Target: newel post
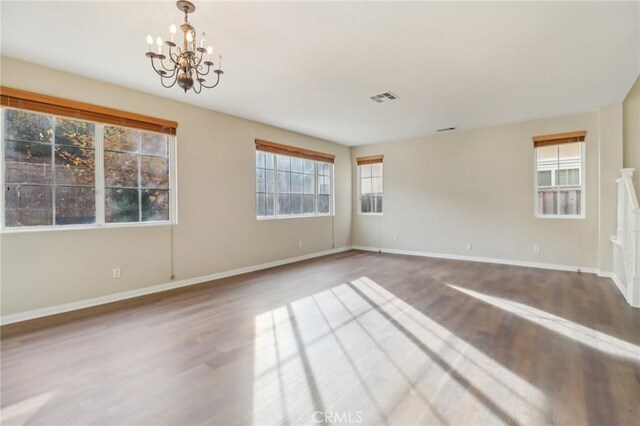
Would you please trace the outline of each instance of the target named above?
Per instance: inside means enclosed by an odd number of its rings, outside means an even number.
[[[627,299],[632,306],[636,307],[640,307],[640,215],[636,215],[634,222],[635,226],[632,239],[633,247],[632,252],[636,257],[632,260],[633,266],[633,272],[627,287],[628,294]]]
[[[627,225],[627,208],[628,204],[627,184],[627,180],[631,180],[635,169],[631,168],[626,168],[620,170],[621,176],[617,180],[618,187],[617,202],[617,219],[616,238],[619,242],[623,242],[625,239],[625,228]]]

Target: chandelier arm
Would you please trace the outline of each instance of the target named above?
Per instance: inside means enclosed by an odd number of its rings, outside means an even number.
[[[177,69],[173,69],[175,70],[172,70],[171,74],[161,76],[165,79],[169,79],[172,78],[177,75]]]
[[[202,72],[203,75],[208,75],[210,72],[212,68],[213,63],[209,61],[205,61],[204,64],[207,68],[206,67],[206,72]],[[201,69],[204,69],[204,66],[201,66]]]
[[[172,62],[175,64],[179,63],[180,56],[179,53],[170,53],[170,57]],[[179,48],[178,49],[179,51]]]
[[[193,88],[192,86],[193,91],[197,94],[200,94],[202,90],[202,83],[198,81],[199,85],[198,84],[199,90],[196,89],[196,85],[194,84]]]
[[[177,82],[177,75],[176,75],[173,81],[174,82],[169,85],[165,85],[164,80],[166,79],[162,78],[161,79],[161,85],[165,88],[170,88],[174,86]]]
[[[208,86],[204,84],[200,83],[202,87],[207,88],[209,89],[214,88],[219,84],[220,80],[220,73],[217,73],[217,79],[216,83],[212,86]]]
[[[210,74],[212,67],[211,69],[211,65],[208,65],[207,67],[207,71],[205,72],[199,71],[199,70],[197,71],[198,77],[205,77]],[[218,81],[220,77],[219,78],[219,73],[218,76]]]
[[[204,75],[199,72],[198,68],[193,68],[195,72],[196,76],[196,81],[197,81],[201,84],[200,80],[203,76]]]
[[[169,68],[166,66],[165,65],[164,61],[160,61],[160,63],[163,69],[170,72],[175,72],[175,65],[173,68]],[[173,64],[174,64],[172,60],[171,62]]]
[[[157,74],[162,77],[162,73],[157,69],[155,65],[154,58],[150,58],[152,67]]]
[[[176,67],[175,66],[178,61],[177,58],[176,54],[172,51],[173,47],[169,44],[169,51],[167,56],[169,60],[173,66],[173,68],[167,68],[164,64],[164,62],[161,62],[164,69],[168,71],[174,71]]]
[[[211,69],[211,68],[210,64],[207,68],[206,72],[201,71],[199,72],[201,76],[206,76],[210,73]],[[202,69],[202,67],[198,67],[201,69]]]
[[[174,52],[174,57],[172,57],[173,62],[177,65],[178,67],[183,56],[183,52],[181,48],[180,47],[176,47],[177,52],[175,54]]]
[[[194,54],[193,61],[193,67],[196,68],[200,67],[200,65],[202,61],[202,53],[200,53],[200,57],[198,59]]]
[[[158,70],[152,57],[151,60],[152,67],[154,70],[160,77],[165,78],[169,78],[173,77],[173,74],[170,76],[163,75],[163,74],[162,70]],[[161,63],[162,65],[162,61],[160,61]],[[175,69],[174,72],[175,74]]]

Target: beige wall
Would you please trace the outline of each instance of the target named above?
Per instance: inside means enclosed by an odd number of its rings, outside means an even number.
[[[611,251],[609,236],[615,233],[615,181],[622,163],[623,113],[625,166],[640,168],[640,89],[637,81],[623,105],[616,105],[593,112],[466,131],[457,131],[406,141],[350,148],[296,133],[93,80],[2,57],[0,84],[178,121],[179,224],[174,227],[174,268],[176,281],[331,249],[333,235],[337,247],[354,245],[578,266],[610,271]],[[170,282],[171,228],[166,226],[4,234],[0,236],[2,316]],[[330,217],[256,221],[254,210],[254,138],[267,139],[335,154],[335,223]],[[534,218],[533,155],[531,135],[587,129],[586,172],[586,219],[538,219]],[[357,211],[357,183],[354,157],[384,153],[384,216],[360,216]],[[120,279],[111,279],[111,270],[118,265],[123,273]],[[541,245],[540,254],[533,253],[533,244]],[[467,241],[473,244],[471,252],[466,249]]]
[[[179,223],[174,229],[174,258],[176,281],[331,249],[332,245],[332,217],[256,221],[255,214],[255,181],[254,138],[261,138],[335,154],[335,247],[351,245],[351,181],[350,148],[292,132],[93,80],[7,58],[1,58],[1,85],[73,99],[178,121],[178,159]],[[171,239],[169,226],[38,232],[1,235],[2,316],[170,282]],[[118,265],[121,269],[121,279],[111,279],[111,270]],[[303,248],[298,248],[298,240],[303,240]]]
[[[634,181],[634,185],[640,198],[640,75],[623,102],[624,118],[624,168],[635,168]]]
[[[599,253],[598,268],[603,271],[611,272],[613,268],[613,245],[610,237],[616,234],[617,208],[617,180],[622,169],[623,151],[623,117],[622,104],[602,108],[598,111],[599,121],[599,144],[598,163],[599,169],[595,171],[599,177],[599,209],[598,213],[599,229],[598,241],[599,245]]]
[[[352,157],[384,154],[384,214],[380,216],[359,215],[355,196],[353,208],[353,244],[371,247],[513,260],[595,268],[610,269],[610,244],[607,237],[615,233],[615,180],[621,161],[621,106],[615,106],[599,112],[593,112],[467,131],[456,131],[405,141],[357,147],[352,150]],[[534,217],[534,155],[531,136],[587,129],[586,148],[586,219],[540,219]],[[602,191],[610,203],[603,207],[607,214],[600,213],[599,201]],[[356,167],[353,159],[353,193],[357,194]],[[601,157],[605,162],[606,176],[601,180]],[[533,244],[540,245],[541,253],[535,254],[533,250]],[[606,241],[599,242],[600,233],[607,235]],[[605,128],[606,138],[601,138],[600,127]],[[465,249],[468,242],[472,243],[472,251]],[[610,155],[599,155],[603,149]],[[619,153],[616,164],[616,149]]]

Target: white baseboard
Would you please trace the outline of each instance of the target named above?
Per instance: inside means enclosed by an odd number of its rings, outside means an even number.
[[[533,262],[504,259],[480,257],[439,253],[383,248],[382,249],[364,246],[352,246],[353,249],[358,250],[396,254],[425,257],[478,262],[500,264],[516,266],[537,268],[553,270],[572,271],[578,271],[586,273],[600,273],[597,268],[577,266]]]
[[[353,249],[357,250],[426,257],[499,264],[555,270],[570,271],[578,271],[597,274],[602,277],[607,277],[612,279],[618,288],[622,291],[621,283],[613,272],[602,272],[595,268],[501,259],[427,252],[393,249],[381,249],[364,246],[347,246],[329,250],[237,269],[213,274],[176,281],[109,295],[19,313],[0,316],[0,326],[58,314],[100,305],[160,292],[256,271],[350,250]]]
[[[98,297],[29,311],[13,314],[5,315],[0,317],[0,325],[5,325],[58,314],[100,305],[160,292],[215,280],[297,262],[309,259],[351,250],[350,246],[342,247],[295,257],[232,270],[223,272],[176,281]]]
[[[613,272],[609,272],[601,273],[599,271],[598,276],[611,278],[627,303],[631,306],[635,308],[640,308],[640,304],[634,304],[632,300],[628,297],[628,293],[627,289],[617,275]]]
[[[611,272],[612,273],[604,274],[599,274],[599,276],[602,276],[611,278],[625,299],[630,304],[631,304],[629,300],[627,300],[626,296],[627,292],[626,289],[621,281],[615,273]]]

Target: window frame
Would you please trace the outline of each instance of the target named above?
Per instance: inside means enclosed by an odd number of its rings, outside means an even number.
[[[88,122],[95,124],[95,145],[94,149],[95,155],[95,195],[96,199],[95,208],[96,221],[92,224],[44,225],[12,227],[6,226],[5,219],[5,130],[5,112],[10,109],[21,111],[21,109],[2,105],[0,109],[0,183],[3,193],[0,199],[0,233],[14,233],[86,230],[134,227],[169,226],[178,224],[178,214],[177,210],[178,202],[177,167],[177,135],[166,134],[168,141],[169,182],[169,219],[158,221],[107,223],[105,215],[106,211],[105,206],[106,186],[104,170],[104,126],[114,126],[152,133],[158,133],[152,131],[126,126],[105,123],[42,112],[24,110],[30,113]],[[52,146],[56,145],[54,139]]]
[[[534,147],[534,158],[533,165],[534,181],[533,202],[534,217],[537,219],[586,219],[586,141],[577,141],[573,143],[580,143],[580,164],[579,171],[581,194],[580,215],[542,214],[538,213],[538,151],[539,147]],[[543,188],[558,188],[565,187],[568,185],[561,186],[557,184],[556,172],[560,169],[552,170],[552,186],[546,186]],[[571,169],[575,169],[575,167],[571,167]]]
[[[302,218],[330,217],[335,215],[334,205],[335,189],[335,164],[327,161],[322,161],[318,159],[305,159],[314,162],[314,192],[313,194],[314,198],[315,214],[306,213],[300,214],[277,215],[277,197],[280,193],[277,192],[277,179],[278,173],[277,160],[276,156],[280,155],[291,158],[306,158],[297,156],[259,150],[255,149],[254,155],[259,152],[263,152],[274,156],[274,190],[272,194],[274,203],[274,214],[271,216],[259,216],[257,213],[257,195],[259,194],[257,186],[255,186],[254,197],[254,210],[255,216],[257,221],[270,220],[295,219]],[[329,213],[318,213],[318,196],[323,194],[319,194],[318,165],[321,161],[330,166],[330,176]],[[254,185],[257,185],[257,166],[254,158]],[[264,192],[265,196],[270,192]],[[289,171],[289,173],[298,173],[294,172]],[[304,193],[299,195],[305,195]],[[288,194],[291,195],[290,191]]]
[[[384,212],[384,202],[381,212],[362,212],[362,167],[368,165],[373,165],[371,164],[357,164],[358,191],[358,196],[357,200],[358,204],[358,214],[364,216],[383,216]],[[384,162],[380,161],[382,172],[381,179],[382,177],[382,187],[383,201],[384,199]]]

